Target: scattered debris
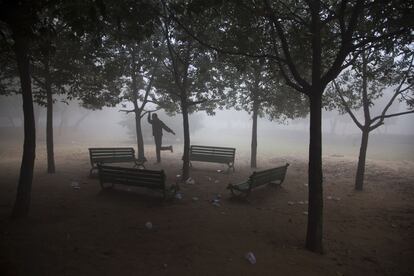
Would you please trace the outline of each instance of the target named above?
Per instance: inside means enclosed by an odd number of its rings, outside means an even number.
[[[149,230],[150,230],[154,227],[153,226],[152,222],[149,221],[145,223],[145,227]]]
[[[177,173],[176,178],[180,178],[181,176],[182,175],[178,174]]]
[[[245,254],[245,258],[252,264],[256,264],[256,258],[254,254],[252,253],[254,252],[248,252]]]
[[[305,211],[301,213],[304,215],[308,215],[308,213],[309,212]]]
[[[221,182],[219,180],[215,180],[214,183],[217,184]]]
[[[397,228],[397,225],[395,224],[391,224],[392,229],[393,228]]]
[[[217,173],[221,173],[222,171],[223,170],[219,169],[218,168]]]
[[[304,201],[298,201],[297,203],[301,205],[305,204]]]
[[[290,204],[291,206],[296,204],[294,203],[296,202],[290,201],[287,202],[289,206]]]
[[[213,201],[212,204],[213,205],[217,207],[220,207],[222,205],[218,202],[220,201]]]
[[[212,178],[208,176],[207,178],[209,179],[207,180],[211,182],[212,180]]]
[[[180,200],[184,197],[183,196],[181,192],[177,192],[174,197],[176,197],[174,198]]]
[[[79,182],[75,181],[72,181],[71,183],[71,187],[75,190],[79,190],[80,188]]]
[[[339,197],[327,196],[327,200],[332,200],[339,201],[342,199]]]
[[[217,206],[215,207],[219,207],[221,206],[220,201],[221,196],[220,194],[216,194],[211,201],[212,205]]]
[[[189,185],[195,184],[195,180],[190,177],[186,180],[186,184],[191,184]]]
[[[304,187],[305,185],[307,188],[308,184],[309,183],[304,183]]]
[[[198,201],[200,199],[197,197],[192,197],[193,202],[194,201]]]

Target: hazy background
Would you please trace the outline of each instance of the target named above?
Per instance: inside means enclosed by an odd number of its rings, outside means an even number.
[[[136,147],[134,113],[127,114],[119,111],[122,107],[105,108],[93,111],[82,108],[77,102],[72,102],[68,105],[57,101],[54,106],[55,153],[59,146],[71,144],[85,145],[85,149],[90,146],[121,146],[130,145]],[[247,158],[250,152],[251,132],[252,122],[249,114],[243,111],[227,110],[217,110],[216,116],[208,116],[204,111],[190,115],[191,144],[226,146],[236,147],[238,152]],[[309,118],[300,119],[289,121],[284,124],[269,121],[265,118],[260,118],[258,124],[258,156],[262,155],[273,156],[306,156],[308,151],[309,133]],[[385,120],[385,125],[372,132],[369,143],[367,159],[400,160],[414,160],[414,114]],[[337,111],[323,111],[323,156],[333,155],[338,156],[357,157],[360,143],[360,131],[350,119],[348,115],[339,115]],[[22,118],[22,106],[20,96],[0,96],[0,136],[3,148],[12,143],[16,143],[22,146],[23,139]],[[182,118],[180,114],[171,118],[162,111],[158,111],[159,118],[176,132],[176,136],[164,133],[164,144],[174,144],[175,151],[179,152],[182,148]],[[45,142],[46,109],[35,105],[38,148],[43,146]],[[152,146],[154,144],[150,127],[145,116],[142,123],[145,143]],[[393,108],[393,113],[404,109],[403,104],[396,104]]]

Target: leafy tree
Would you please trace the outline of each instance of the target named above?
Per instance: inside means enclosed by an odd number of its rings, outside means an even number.
[[[138,151],[136,156],[140,160],[145,160],[144,142],[143,137],[141,120],[147,113],[146,107],[148,103],[153,103],[154,93],[155,93],[153,85],[155,75],[160,63],[160,54],[157,48],[153,46],[151,38],[141,42],[130,41],[127,43],[116,43],[116,48],[112,50],[111,60],[107,63],[116,63],[119,68],[118,77],[122,83],[121,97],[123,101],[129,102],[133,105],[132,109],[124,110],[119,110],[128,113],[134,112],[135,117],[135,131]]]
[[[204,110],[212,114],[217,103],[218,96],[222,89],[218,67],[214,65],[215,58],[214,54],[205,47],[201,46],[178,25],[172,19],[167,10],[174,9],[179,13],[188,11],[188,7],[186,3],[181,3],[168,5],[164,2],[164,13],[162,19],[162,26],[163,40],[160,44],[168,53],[162,62],[164,66],[160,68],[160,70],[155,80],[155,84],[159,97],[156,99],[167,112],[176,113],[181,113],[183,117],[184,147],[183,156],[182,181],[188,180],[189,174],[189,159],[190,137],[189,114],[197,110]]]
[[[237,61],[234,67],[229,66],[223,69],[223,73],[226,77],[228,86],[226,98],[228,106],[236,108],[236,110],[246,110],[252,117],[251,157],[250,164],[251,168],[257,168],[257,127],[258,117],[262,117],[266,116],[271,120],[283,122],[289,119],[293,119],[297,117],[305,117],[307,113],[307,99],[298,93],[286,92],[292,89],[280,82],[281,77],[275,77],[273,72],[265,58],[254,59],[235,57],[230,58],[230,60]]]
[[[210,2],[196,1],[192,2],[192,11],[198,14],[198,21],[202,15],[206,20],[203,25],[209,30],[200,35],[191,29],[191,25],[177,17],[176,21],[202,44],[223,53],[256,57],[266,57],[272,60],[288,86],[309,97],[310,115],[309,166],[308,170],[309,190],[308,220],[306,242],[306,248],[315,252],[323,252],[323,195],[321,113],[323,92],[329,83],[337,77],[340,72],[352,64],[354,60],[364,49],[366,45],[375,45],[383,43],[390,45],[397,41],[404,43],[410,40],[409,5],[406,1],[390,0],[385,2],[363,0],[349,1],[323,1],[319,0],[303,1],[264,1],[242,1]],[[251,28],[262,28],[262,40],[250,42],[260,44],[260,52],[245,49]],[[230,39],[232,43],[220,43]],[[229,36],[230,32],[238,35]]]
[[[352,68],[344,72],[337,81],[334,81],[328,95],[334,99],[333,104],[344,113],[348,113],[356,125],[362,132],[361,144],[359,153],[358,164],[355,182],[355,190],[362,190],[363,186],[367,151],[370,132],[383,125],[386,119],[407,114],[414,114],[413,105],[413,91],[414,84],[410,79],[414,74],[413,66],[414,52],[408,49],[395,53],[387,54],[383,51],[376,50],[371,48],[364,51],[356,60]],[[374,100],[385,96],[386,92],[392,92],[391,96],[379,115],[373,115],[371,109]],[[389,113],[390,108],[397,99],[401,101],[405,101],[409,109],[403,112]],[[359,120],[352,110],[363,109],[363,120]],[[393,91],[390,87],[394,87]]]
[[[80,7],[80,3],[72,3],[64,7],[59,5],[63,3],[59,1],[54,2],[46,1],[29,1],[23,0],[19,1],[7,0],[0,1],[0,33],[4,42],[13,50],[18,69],[23,103],[24,127],[24,137],[23,154],[20,172],[19,181],[15,204],[13,208],[12,217],[17,218],[26,217],[29,211],[35,154],[36,142],[35,121],[33,109],[33,97],[31,80],[32,70],[31,55],[35,50],[35,46],[37,42],[41,42],[42,35],[49,34],[51,30],[45,31],[46,26],[43,21],[45,14],[49,9],[54,10],[57,6],[70,14],[75,15],[72,21],[70,21],[73,33],[79,32],[80,29],[85,29],[85,18],[97,23],[96,17],[90,17],[80,16],[85,11]],[[90,1],[83,1],[81,7],[89,7],[88,11],[94,11],[98,10],[97,6],[101,1],[94,2]]]
[[[31,189],[32,184],[36,142],[34,113],[33,110],[33,101],[30,71],[29,49],[34,37],[33,28],[38,21],[36,12],[40,9],[39,5],[41,1],[34,3],[27,1],[0,1],[0,31],[4,40],[10,45],[16,58],[20,81],[23,103],[24,125],[24,134],[23,156],[21,166],[16,200],[13,208],[12,217],[19,218],[27,216],[29,210]]]

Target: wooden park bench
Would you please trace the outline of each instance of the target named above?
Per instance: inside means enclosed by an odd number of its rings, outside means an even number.
[[[103,190],[105,187],[104,183],[111,183],[112,185],[119,184],[145,188],[155,190],[160,190],[163,194],[165,199],[167,195],[167,191],[165,183],[166,177],[164,171],[148,170],[144,169],[130,168],[111,166],[98,164],[99,181]]]
[[[190,150],[190,156],[189,158],[190,162],[190,166],[192,166],[191,161],[211,162],[216,163],[223,163],[228,165],[228,170],[233,169],[233,173],[235,170],[234,163],[235,157],[235,153],[236,149],[234,148],[223,147],[205,146],[195,145],[191,145]]]
[[[285,178],[286,172],[289,165],[287,162],[286,165],[281,167],[273,168],[257,172],[255,172],[249,177],[247,181],[237,184],[229,184],[227,189],[230,189],[231,193],[235,196],[243,196],[247,197],[250,194],[251,190],[260,186],[271,183],[274,184],[282,184]]]
[[[97,165],[100,164],[112,163],[133,162],[136,167],[145,169],[144,162],[147,160],[139,160],[135,158],[135,153],[134,148],[130,147],[114,147],[110,148],[89,148],[90,161],[91,165],[90,175],[92,175],[93,170],[97,170],[98,169]]]

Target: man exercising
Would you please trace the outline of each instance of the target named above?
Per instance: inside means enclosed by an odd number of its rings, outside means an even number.
[[[172,145],[165,147],[162,146],[162,143],[163,129],[166,131],[175,135],[175,132],[172,130],[161,121],[158,117],[156,113],[152,114],[152,120],[151,117],[151,112],[149,112],[148,115],[148,121],[152,126],[152,130],[155,142],[156,148],[157,163],[161,163],[161,157],[160,152],[163,150],[169,150],[173,153],[173,149]]]

